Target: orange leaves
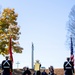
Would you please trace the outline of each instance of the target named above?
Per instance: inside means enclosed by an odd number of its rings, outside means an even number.
[[[19,46],[21,45],[16,43],[20,36],[19,37],[20,33],[19,31],[20,29],[21,28],[16,25],[19,23],[16,22],[18,15],[19,14],[15,13],[15,9],[14,8],[10,9],[11,8],[5,8],[1,14],[0,21],[0,54],[5,55],[9,54],[8,53],[8,46],[10,34],[12,37],[12,46],[13,52],[20,53],[22,53],[23,48]]]
[[[15,13],[13,8],[11,9],[7,8],[3,10],[2,15],[3,19],[7,19],[5,20],[9,23],[13,23],[17,18],[18,16],[19,15]]]

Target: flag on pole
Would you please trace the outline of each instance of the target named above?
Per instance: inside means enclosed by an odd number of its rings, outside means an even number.
[[[74,65],[74,55],[73,44],[72,37],[70,38],[71,40],[71,54],[70,52],[71,56],[72,57],[70,57],[72,62],[73,62]]]
[[[12,50],[12,39],[11,41],[12,38],[10,36],[9,44],[9,48],[10,60],[13,62]]]
[[[9,49],[10,59],[12,62],[12,67],[13,65],[13,61],[12,50],[12,40],[10,39],[12,39],[10,35],[9,44]],[[12,71],[10,71],[10,75],[12,75]]]

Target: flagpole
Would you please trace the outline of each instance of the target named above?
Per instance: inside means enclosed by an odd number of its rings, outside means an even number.
[[[13,34],[11,30],[11,29],[16,27],[17,29],[17,26],[14,26],[10,24],[9,29],[9,40],[10,38],[9,43],[9,49],[10,59],[12,63],[12,69],[13,67],[13,61],[12,48],[12,34]],[[11,70],[10,75],[12,75],[12,71]]]
[[[73,63],[74,65],[74,53],[73,44],[72,35],[70,38],[71,41],[70,48],[71,53],[70,51],[70,56],[71,60]]]
[[[12,65],[12,69],[13,67],[13,61],[12,50],[12,41],[11,30],[11,28],[13,27],[9,26],[9,52],[10,58]],[[12,75],[12,70],[10,68],[10,75]]]

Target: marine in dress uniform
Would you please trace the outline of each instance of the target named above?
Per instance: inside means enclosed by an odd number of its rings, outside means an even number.
[[[63,67],[64,67],[65,75],[73,75],[74,71],[74,67],[73,63],[70,59],[68,56],[66,63],[65,61]]]
[[[8,60],[8,58],[10,57],[6,56],[6,60],[4,60],[2,61],[2,65],[3,75],[10,75],[10,71],[12,71],[12,64],[11,60]]]

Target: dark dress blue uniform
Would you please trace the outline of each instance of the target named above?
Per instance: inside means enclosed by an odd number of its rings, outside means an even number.
[[[72,61],[70,61],[70,57],[69,59],[68,57],[66,62],[64,62],[64,67],[65,75],[73,75],[74,71],[74,66]]]
[[[2,65],[3,75],[10,75],[10,71],[12,71],[12,63],[9,59],[8,61],[8,57],[6,60],[2,61]]]

